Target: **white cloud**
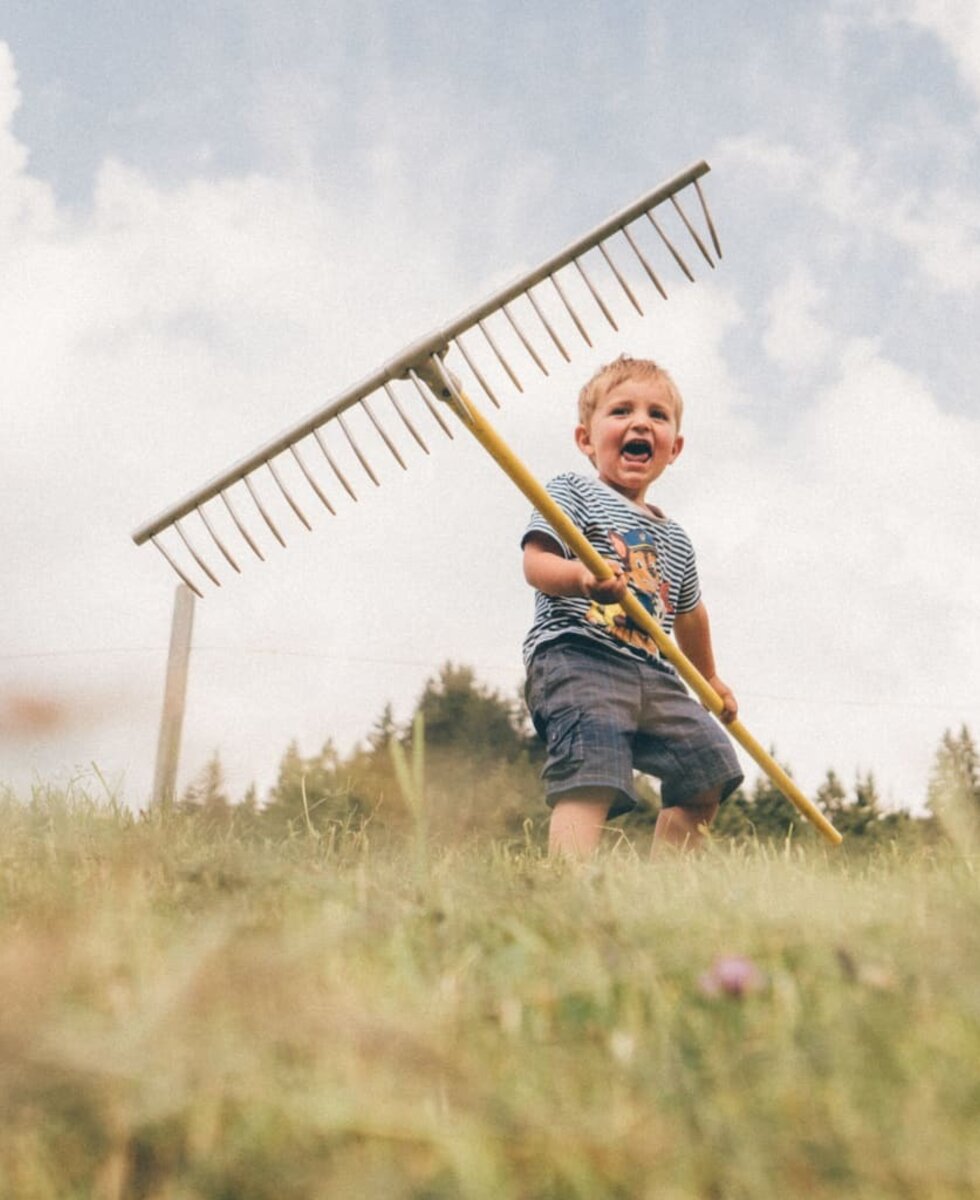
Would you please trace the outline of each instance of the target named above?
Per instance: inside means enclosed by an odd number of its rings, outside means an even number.
[[[934,35],[952,59],[961,78],[980,106],[980,9],[974,0],[876,0],[868,15],[881,23],[906,23]],[[858,14],[864,5],[857,5]]]
[[[13,56],[8,45],[0,40],[0,254],[2,263],[12,246],[11,232],[17,228],[25,231],[51,229],[54,208],[50,190],[24,172],[29,158],[27,149],[14,135],[12,129],[13,119],[22,102]]]
[[[824,362],[832,342],[831,334],[819,318],[818,311],[826,299],[823,289],[818,286],[807,268],[797,264],[785,281],[774,289],[766,305],[769,324],[763,336],[763,347],[770,358],[780,366],[788,370],[806,371],[818,367]]]
[[[864,246],[899,246],[909,253],[924,281],[940,292],[965,295],[980,287],[980,203],[973,193],[960,191],[942,180],[930,186],[913,177],[874,167],[856,147],[840,140],[808,156],[794,146],[757,135],[723,140],[714,158],[727,169],[765,173],[765,182],[775,194],[792,197],[796,203],[811,205],[835,223],[824,232],[825,243],[839,249],[842,232],[854,240],[852,252]]]

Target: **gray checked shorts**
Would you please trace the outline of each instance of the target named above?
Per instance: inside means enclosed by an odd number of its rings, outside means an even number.
[[[730,740],[719,723],[692,697],[672,669],[604,648],[580,638],[565,638],[542,646],[531,659],[525,694],[535,729],[547,744],[547,759],[542,772],[548,805],[583,788],[612,788],[618,794],[610,809],[609,818],[631,811],[638,803],[633,784],[633,770],[659,778],[663,806],[685,806],[710,789],[721,787],[722,800],[738,787],[744,778]]]

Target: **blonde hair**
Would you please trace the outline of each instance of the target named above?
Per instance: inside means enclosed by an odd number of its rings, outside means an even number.
[[[668,372],[652,360],[633,358],[624,354],[611,362],[601,366],[581,389],[578,400],[579,421],[582,425],[588,426],[597,406],[612,388],[629,379],[659,379],[663,381],[673,402],[677,428],[680,429],[683,412],[683,399],[677,386]]]

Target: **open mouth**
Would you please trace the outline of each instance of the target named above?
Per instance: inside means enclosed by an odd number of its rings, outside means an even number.
[[[648,462],[652,456],[652,448],[649,443],[641,439],[632,439],[623,446],[621,453],[623,458],[629,461],[642,462]]]

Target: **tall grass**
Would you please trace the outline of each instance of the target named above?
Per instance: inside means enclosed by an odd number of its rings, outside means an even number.
[[[92,1197],[207,1198],[598,1198],[971,1197],[980,1193],[980,895],[974,858],[951,849],[909,853],[893,847],[858,857],[814,848],[713,845],[702,858],[646,864],[644,848],[621,842],[585,869],[549,863],[533,842],[429,846],[422,872],[416,843],[378,848],[363,829],[266,841],[247,829],[194,817],[138,818],[111,804],[40,790],[28,802],[0,798],[0,1104],[0,1195],[24,1200]]]

